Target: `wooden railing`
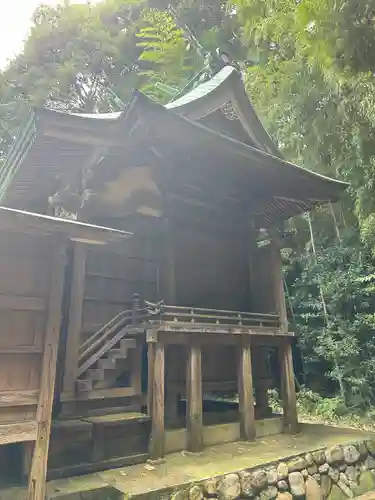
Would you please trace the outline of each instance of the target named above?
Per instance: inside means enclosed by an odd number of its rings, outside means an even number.
[[[160,313],[160,307],[156,304],[146,303],[146,307],[141,307],[140,298],[138,294],[134,294],[132,304],[132,309],[123,311],[118,314],[102,327],[81,345],[79,351],[77,377],[83,373],[107,352],[125,336],[134,333],[138,333],[140,328],[145,328],[150,318],[153,318]]]
[[[161,320],[167,322],[200,323],[198,324],[225,325],[242,326],[268,328],[280,329],[280,320],[278,314],[270,314],[243,312],[237,311],[195,308],[165,305],[162,309],[161,314]]]
[[[165,305],[163,301],[156,303],[144,301],[141,308],[141,302],[139,297],[136,293],[133,297],[132,309],[123,311],[119,313],[80,346],[79,353],[77,377],[79,376],[93,364],[126,335],[133,333],[138,333],[140,329],[146,329],[160,323],[181,323],[248,327],[280,330],[280,320],[277,314],[268,314],[199,308]]]

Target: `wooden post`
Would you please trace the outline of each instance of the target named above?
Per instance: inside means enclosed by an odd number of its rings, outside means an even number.
[[[153,390],[154,382],[154,370],[155,348],[155,342],[147,342],[148,351],[147,355],[148,359],[148,371],[147,404],[147,412],[150,417],[152,417]]]
[[[255,420],[254,406],[252,373],[251,352],[250,339],[246,337],[241,339],[240,356],[238,370],[238,384],[239,400],[240,422],[240,430],[241,438],[247,441],[251,441],[255,439],[256,435]]]
[[[256,403],[255,411],[257,419],[265,417],[271,413],[271,410],[269,406],[268,393],[268,389],[270,386],[270,377],[269,368],[267,362],[267,347],[261,346],[252,347],[252,359],[254,378],[255,403]]]
[[[134,293],[132,299],[132,325],[136,327],[139,323],[140,319],[139,320],[141,304],[140,303],[140,297],[138,293]]]
[[[192,452],[198,452],[202,450],[203,446],[203,428],[202,405],[202,363],[201,346],[197,344],[194,344],[190,346],[189,345],[186,387],[187,397],[188,402],[187,411],[188,446],[188,450]]]
[[[281,250],[281,246],[280,237],[275,229],[270,231],[272,250],[272,267],[274,279],[274,298],[277,312],[280,318],[280,324],[282,332],[287,333],[288,331],[288,324],[286,304],[284,290],[284,284],[282,266]]]
[[[281,374],[281,389],[282,401],[284,416],[284,428],[286,432],[294,433],[298,431],[298,421],[296,401],[296,397],[294,375],[291,345],[291,341],[289,338],[285,338],[284,342],[279,346],[279,359]]]
[[[172,305],[176,305],[176,286],[175,267],[174,230],[173,223],[171,219],[171,214],[170,201],[165,194],[164,201],[163,227],[162,260],[162,296],[166,304]]]
[[[155,345],[153,389],[152,418],[152,423],[151,438],[149,454],[151,459],[154,460],[164,457],[164,381],[165,370],[164,361],[164,344],[158,341]]]
[[[73,249],[73,263],[71,289],[70,293],[69,312],[65,356],[65,363],[63,379],[63,393],[74,393],[80,342],[80,337],[82,325],[82,311],[85,285],[86,263],[86,249],[84,244],[75,242]]]
[[[48,452],[50,436],[53,400],[56,372],[56,366],[58,349],[61,318],[61,313],[66,257],[66,244],[56,238],[55,253],[51,268],[51,279],[45,336],[45,343],[40,383],[39,397],[37,411],[37,436],[31,462],[31,467],[28,487],[27,500],[45,500]]]
[[[257,270],[257,262],[258,250],[256,236],[256,232],[254,229],[252,220],[249,215],[249,220],[247,234],[247,252],[248,274],[248,283],[249,305],[249,311],[256,312],[260,312],[258,303],[257,299],[258,295]]]

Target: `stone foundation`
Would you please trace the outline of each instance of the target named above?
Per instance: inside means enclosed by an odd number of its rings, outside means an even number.
[[[255,500],[289,500],[305,498],[307,500],[343,500],[356,497],[375,489],[375,439],[302,454],[264,467],[248,469],[237,472],[211,478],[171,491],[160,493],[158,499],[185,500],[201,500],[207,498],[217,498],[221,500],[234,500],[240,498],[251,498]]]

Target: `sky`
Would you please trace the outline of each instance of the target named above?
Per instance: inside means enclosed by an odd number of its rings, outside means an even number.
[[[4,67],[9,59],[22,50],[22,45],[27,35],[31,22],[31,17],[35,9],[41,3],[41,0],[0,0],[0,68]],[[64,0],[45,0],[42,2],[51,5],[56,5]],[[85,3],[85,0],[73,0],[72,3]]]

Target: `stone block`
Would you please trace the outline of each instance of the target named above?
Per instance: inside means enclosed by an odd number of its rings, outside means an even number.
[[[217,490],[219,499],[226,500],[233,500],[240,496],[241,491],[240,480],[238,475],[233,473],[226,475],[219,480],[218,486]]]
[[[323,465],[326,461],[326,459],[325,454],[323,450],[320,450],[312,452],[312,456],[315,463],[319,466]]]
[[[206,495],[211,496],[216,495],[217,493],[218,479],[216,478],[209,478],[211,479],[207,479],[204,483],[204,490]]]
[[[293,496],[298,496],[296,497],[304,496],[305,494],[305,482],[303,476],[300,472],[294,471],[296,472],[291,472],[288,477],[290,486],[290,490]]]
[[[200,486],[196,485],[193,485],[189,490],[189,494],[188,496],[189,500],[202,500],[204,497],[203,492]]]
[[[305,485],[306,491],[305,496],[306,494],[306,500],[323,500],[323,496],[319,485],[315,479],[310,476],[310,477],[307,478]]]
[[[241,471],[239,474],[241,490],[241,496],[248,497],[253,497],[254,495],[255,490],[252,485],[252,473],[248,471]]]
[[[272,468],[267,470],[268,484],[271,485],[276,485],[276,484],[278,480],[278,476],[276,468]]]
[[[283,480],[279,480],[281,481],[278,481],[277,486],[280,492],[284,492],[289,490],[289,486],[287,482],[288,481]]]
[[[375,489],[375,478],[374,474],[370,471],[365,471],[360,475],[359,480],[358,486],[355,488],[354,492],[355,496],[359,496]]]
[[[251,483],[252,487],[256,490],[260,490],[264,488],[268,485],[268,478],[267,473],[263,470],[259,470],[254,472],[252,476]]]
[[[278,493],[278,491],[276,487],[274,486],[269,486],[269,487],[261,491],[260,496],[260,500],[271,500],[277,497]]]
[[[289,473],[299,471],[306,468],[307,466],[306,460],[302,457],[297,457],[287,462],[288,470]]]
[[[344,452],[341,446],[335,446],[331,448],[330,448],[325,451],[326,462],[330,465],[337,464],[344,461]]]
[[[278,480],[282,480],[287,478],[288,476],[288,467],[286,463],[279,463],[277,467],[277,470]]]
[[[276,500],[293,500],[293,496],[288,492],[282,492],[277,494]]]
[[[343,448],[344,456],[344,460],[346,464],[351,465],[359,461],[360,457],[360,454],[357,448],[353,445],[348,445]]]
[[[328,497],[328,500],[347,500],[347,496],[345,494],[337,485],[333,485],[330,493]]]
[[[331,491],[332,485],[332,481],[331,477],[326,474],[325,474],[321,476],[321,485],[320,485],[323,497],[323,498],[327,498],[329,495]]]
[[[328,473],[328,474],[331,478],[333,482],[337,483],[339,481],[340,473],[339,469],[335,467],[330,467]]]

